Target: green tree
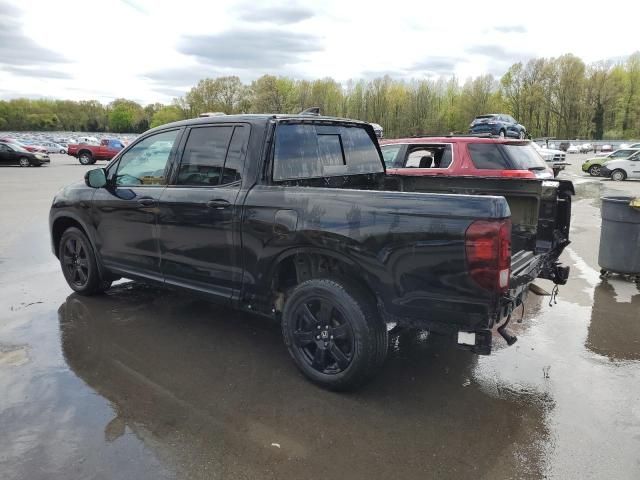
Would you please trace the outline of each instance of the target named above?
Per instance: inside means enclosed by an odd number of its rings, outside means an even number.
[[[165,124],[184,119],[185,118],[183,112],[179,107],[173,105],[171,106],[164,106],[154,113],[152,120],[150,124],[151,128],[157,127],[157,126]]]

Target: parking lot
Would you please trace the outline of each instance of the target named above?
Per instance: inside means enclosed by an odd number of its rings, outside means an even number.
[[[313,386],[296,371],[282,342],[279,326],[257,317],[226,310],[183,294],[122,282],[102,296],[87,298],[72,294],[49,247],[48,212],[53,195],[62,185],[81,180],[86,170],[75,158],[53,154],[51,166],[40,168],[0,167],[0,226],[0,393],[0,470],[2,478],[251,478],[488,478],[640,478],[640,289],[633,283],[617,277],[601,281],[597,262],[600,228],[600,197],[610,191],[640,196],[640,181],[615,182],[582,174],[579,164],[591,155],[567,155],[570,166],[560,176],[575,183],[571,245],[564,251],[562,261],[571,267],[571,277],[554,304],[546,297],[530,296],[522,314],[517,310],[513,330],[520,340],[511,348],[496,334],[493,355],[480,357],[452,347],[447,339],[418,332],[404,332],[392,337],[392,352],[380,375],[362,390],[349,394],[330,393]],[[539,286],[551,290],[551,284],[538,280]]]

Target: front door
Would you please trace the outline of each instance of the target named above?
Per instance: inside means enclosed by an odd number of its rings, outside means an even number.
[[[640,152],[630,156],[627,162],[629,166],[628,171],[628,178],[635,179],[640,179]]]
[[[209,125],[192,128],[186,132],[182,157],[172,183],[162,193],[158,220],[161,256],[161,267],[166,283],[196,289],[226,300],[231,298],[239,291],[242,271],[239,253],[241,208],[236,202],[242,187],[242,175],[249,134],[249,125]]]
[[[157,225],[158,200],[166,186],[170,168],[171,160],[181,130],[175,129],[148,136],[133,144],[107,172],[108,186],[96,191],[93,200],[94,215],[97,233],[97,247],[103,262],[108,268],[161,281]]]
[[[5,144],[0,143],[0,164],[7,165],[17,163],[17,157],[15,153],[12,148]]]

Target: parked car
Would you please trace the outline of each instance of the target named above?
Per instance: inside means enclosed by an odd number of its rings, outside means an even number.
[[[592,176],[601,176],[601,169],[604,164],[611,160],[627,158],[640,150],[638,149],[621,149],[610,153],[605,156],[599,156],[588,159],[581,166],[583,172],[588,172]]]
[[[549,167],[552,169],[554,177],[555,177],[570,164],[566,162],[566,153],[560,150],[556,150],[542,146],[541,146],[535,142],[531,142],[531,146],[537,151]]]
[[[640,179],[640,150],[637,150],[637,152],[626,158],[622,158],[608,161],[601,167],[600,172],[601,176],[608,177],[615,181],[623,181],[628,178],[633,179]]]
[[[604,144],[603,146],[602,144],[600,151],[604,153],[607,152],[612,152],[613,150],[613,149],[612,145],[608,144]]]
[[[474,134],[480,134],[487,133],[504,138],[511,137],[522,139],[526,138],[526,130],[524,126],[519,124],[514,118],[509,115],[503,114],[489,114],[477,116],[471,123],[469,133]]]
[[[580,153],[580,149],[579,146],[571,144],[568,148],[567,147],[566,153],[573,154]]]
[[[72,144],[68,145],[67,155],[76,157],[82,165],[88,165],[93,164],[99,160],[110,160],[126,146],[118,139],[104,139],[100,141],[99,145],[79,144]]]
[[[48,154],[49,153],[55,153],[66,154],[67,152],[67,148],[57,143],[53,142],[39,142],[39,145],[46,149]]]
[[[99,145],[101,141],[97,138],[93,136],[79,136],[77,140],[78,144],[89,145]]]
[[[381,150],[389,174],[467,176],[492,177],[544,178],[553,178],[553,172],[545,163],[531,146],[529,141],[521,141],[505,139],[462,136],[430,137],[395,139],[381,142]]]
[[[41,153],[34,153],[30,152],[21,146],[15,143],[10,143],[0,142],[0,165],[20,165],[21,167],[36,166],[40,166],[51,163],[48,155]]]
[[[569,147],[570,147],[570,143],[568,142],[560,142],[558,148],[558,149],[562,151],[567,152]]]
[[[37,145],[29,144],[29,143],[12,138],[8,137],[4,138],[0,138],[0,142],[7,143],[11,143],[17,145],[21,147],[29,152],[36,153],[47,153],[47,148]]]
[[[591,143],[584,143],[579,146],[580,150],[580,153],[588,153],[595,149]]]
[[[411,326],[450,334],[459,346],[484,354],[491,353],[492,329],[496,325],[510,345],[516,340],[504,327],[511,312],[524,301],[531,280],[541,276],[562,285],[569,271],[558,263],[558,256],[569,242],[571,182],[469,177],[465,188],[478,192],[474,195],[429,193],[442,191],[442,178],[387,176],[373,128],[367,123],[329,117],[301,115],[231,115],[187,120],[155,128],[137,138],[105,168],[93,169],[85,173],[85,185],[75,184],[56,193],[50,212],[52,247],[70,287],[83,296],[105,291],[116,278],[123,277],[185,289],[237,308],[280,320],[285,343],[298,369],[312,381],[331,390],[356,387],[378,371],[388,352],[388,326]],[[510,209],[507,196],[519,200],[519,207]],[[509,145],[484,144],[509,152]],[[444,191],[454,190],[458,177]]]

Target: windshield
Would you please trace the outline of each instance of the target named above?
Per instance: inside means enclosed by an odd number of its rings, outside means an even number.
[[[544,170],[547,168],[545,162],[534,148],[528,144],[524,145],[503,145],[503,147],[512,162],[515,169],[530,170]]]
[[[16,143],[7,143],[8,147],[9,146],[15,151],[26,153],[29,153],[28,150],[27,150],[20,145]]]

